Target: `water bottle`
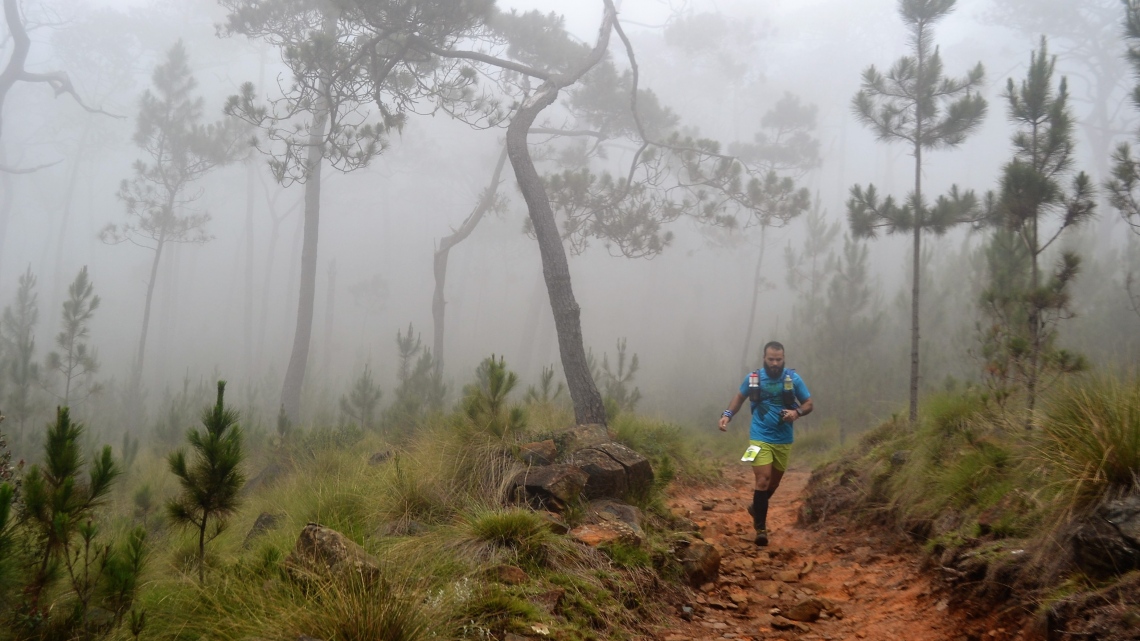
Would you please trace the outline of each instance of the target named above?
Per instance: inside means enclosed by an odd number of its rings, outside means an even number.
[[[758,371],[754,371],[749,374],[748,385],[749,390],[748,395],[751,402],[755,403],[759,403],[761,399]]]
[[[794,386],[793,381],[789,373],[785,373],[783,384],[782,398],[784,409],[794,409],[798,403],[794,392]]]

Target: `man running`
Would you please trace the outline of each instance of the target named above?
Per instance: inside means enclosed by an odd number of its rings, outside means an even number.
[[[787,467],[793,440],[792,423],[813,411],[813,403],[808,389],[798,374],[793,370],[785,368],[784,346],[773,340],[764,346],[763,368],[748,374],[719,421],[719,429],[726,432],[729,421],[741,408],[746,398],[750,399],[752,416],[749,439],[749,447],[743,459],[752,463],[755,481],[752,505],[747,509],[752,516],[756,532],[755,543],[759,546],[768,546],[767,517],[769,500],[778,487]]]

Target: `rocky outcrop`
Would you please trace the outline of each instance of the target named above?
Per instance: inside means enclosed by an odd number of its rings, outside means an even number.
[[[695,539],[685,539],[675,544],[674,555],[681,566],[688,584],[694,587],[699,587],[704,584],[715,581],[719,573],[721,554],[717,547],[706,542]]]
[[[257,518],[245,538],[242,545],[242,549],[249,549],[254,539],[279,526],[284,519],[285,514],[276,513],[262,512]]]
[[[1091,515],[1078,524],[1072,538],[1072,550],[1074,562],[1089,575],[1102,579],[1122,574],[1140,568],[1140,495],[1133,494],[1125,498],[1104,503]]]
[[[285,562],[285,566],[291,575],[297,578],[316,576],[342,576],[348,573],[356,573],[370,581],[378,577],[380,573],[379,561],[360,546],[339,532],[315,523],[308,523],[301,532],[293,550]]]
[[[552,464],[556,461],[558,453],[557,447],[555,443],[551,438],[543,441],[529,443],[521,445],[519,449],[519,457],[526,463],[533,466],[546,465]]]
[[[568,463],[579,469],[587,475],[587,480],[583,488],[583,492],[586,498],[591,499],[610,497],[624,497],[628,493],[629,487],[626,469],[622,464],[600,449],[588,448],[574,452]]]
[[[626,473],[628,487],[630,491],[635,492],[647,491],[652,485],[655,477],[652,467],[648,459],[630,448],[618,442],[610,442],[600,444],[594,447],[608,455],[617,462],[622,465]]]
[[[590,477],[583,471],[572,465],[561,465],[531,467],[519,473],[512,482],[512,494],[518,501],[526,503],[536,509],[545,509],[555,512],[562,512],[567,505],[578,498]]]

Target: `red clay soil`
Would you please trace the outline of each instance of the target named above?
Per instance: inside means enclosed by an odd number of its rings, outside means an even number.
[[[655,635],[662,641],[692,641],[718,639],[853,640],[957,641],[964,639],[1007,639],[1019,636],[1016,630],[995,629],[967,635],[965,629],[977,630],[979,623],[949,610],[945,596],[919,569],[919,560],[913,551],[887,551],[892,547],[872,532],[825,526],[818,530],[796,526],[796,517],[810,472],[791,470],[772,501],[769,516],[770,546],[761,549],[752,542],[753,528],[745,507],[751,502],[751,469],[735,466],[726,472],[726,483],[719,487],[685,488],[670,500],[671,508],[701,525],[702,537],[722,550],[720,579],[697,590],[689,605]],[[823,612],[814,622],[812,609]],[[803,622],[790,621],[787,617],[810,619]]]

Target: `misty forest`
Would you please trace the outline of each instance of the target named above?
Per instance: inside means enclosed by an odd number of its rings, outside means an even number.
[[[796,0],[0,0],[0,640],[119,639],[325,641],[445,639],[1140,639],[1140,150],[1140,0]],[[751,372],[763,371],[769,341],[778,341],[813,399],[784,396],[796,438],[784,482],[742,462],[753,414],[733,418],[730,402]]]

